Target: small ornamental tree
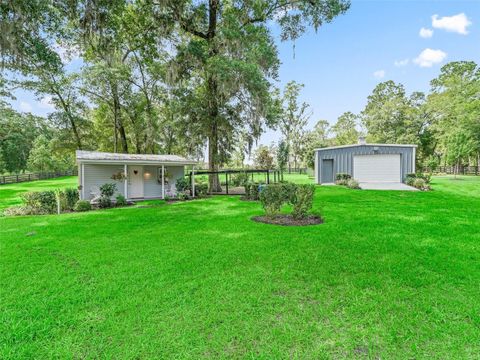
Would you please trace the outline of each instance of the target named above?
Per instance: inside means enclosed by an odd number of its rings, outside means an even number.
[[[255,160],[254,163],[257,168],[267,170],[272,169],[273,165],[273,158],[268,147],[263,145],[257,149],[255,156]]]
[[[279,143],[278,147],[277,156],[277,161],[278,169],[280,170],[280,174],[282,181],[283,179],[283,173],[285,170],[287,166],[289,153],[289,149],[288,145],[286,141],[282,139]]]
[[[115,183],[104,183],[100,188],[101,196],[99,200],[99,206],[102,208],[108,208],[112,206],[112,204],[111,199],[117,189],[117,187]]]

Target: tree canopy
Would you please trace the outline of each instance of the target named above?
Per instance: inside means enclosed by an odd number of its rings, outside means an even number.
[[[280,60],[272,28],[278,28],[281,41],[295,41],[310,29],[317,29],[347,11],[350,4],[344,0],[281,0],[277,1],[167,0],[161,2],[150,0],[17,0],[0,3],[0,54],[3,66],[0,81],[0,168],[5,172],[72,167],[73,150],[80,149],[120,152],[179,154],[200,159],[207,153],[209,169],[215,171],[222,165],[243,166],[265,129],[278,129],[282,135],[281,154],[289,164],[313,166],[313,149],[326,146],[355,143],[360,134],[365,134],[370,142],[391,143],[410,143],[418,145],[418,165],[449,164],[457,166],[480,163],[480,69],[474,61],[462,61],[447,63],[432,82],[429,93],[415,92],[408,94],[402,84],[391,81],[380,82],[373,90],[361,112],[355,114],[346,110],[333,124],[323,119],[311,128],[311,106],[300,98],[304,85],[290,80],[281,92],[278,85]],[[53,109],[47,118],[16,112],[8,104],[15,89],[26,90]],[[220,190],[219,178],[211,176],[210,190]]]
[[[270,23],[279,24],[281,41],[295,41],[310,28],[317,29],[346,11],[350,4],[344,0],[223,1],[219,0],[198,1],[170,0],[159,2],[148,0],[74,0],[66,2],[55,0],[20,0],[0,5],[0,18],[3,31],[0,36],[1,53],[5,67],[28,78],[22,83],[40,96],[49,96],[56,107],[55,119],[62,128],[70,130],[75,148],[89,148],[99,144],[103,150],[126,152],[163,152],[182,151],[197,155],[207,148],[209,169],[215,170],[230,158],[240,135],[248,150],[267,127],[274,127],[280,118],[281,106],[275,84],[278,78],[279,60]],[[85,65],[79,74],[66,73],[61,54],[77,52]],[[99,142],[88,144],[89,132],[98,132]],[[218,178],[212,176],[209,187],[219,190]],[[92,106],[85,110],[85,100]]]

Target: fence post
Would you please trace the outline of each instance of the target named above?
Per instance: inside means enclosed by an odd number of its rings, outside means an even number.
[[[226,182],[226,192],[227,196],[229,194],[228,181],[228,172],[225,172]]]

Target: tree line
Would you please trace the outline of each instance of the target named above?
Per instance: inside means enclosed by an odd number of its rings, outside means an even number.
[[[448,63],[442,67],[438,76],[430,82],[431,89],[427,94],[420,92],[407,93],[403,85],[392,81],[380,82],[368,97],[366,106],[360,113],[344,112],[332,126],[327,120],[319,120],[310,131],[306,127],[310,114],[308,104],[298,102],[298,90],[302,87],[294,82],[287,85],[284,97],[288,107],[279,125],[283,138],[280,142],[269,147],[261,147],[257,155],[258,159],[268,158],[265,152],[269,152],[275,167],[283,162],[275,160],[278,154],[287,151],[288,161],[283,161],[286,165],[295,167],[299,163],[310,168],[314,167],[314,149],[330,146],[356,144],[360,136],[366,137],[367,142],[393,144],[417,144],[417,168],[434,171],[438,166],[453,166],[458,173],[463,166],[480,166],[480,68],[474,61],[458,61]],[[298,89],[292,95],[291,88]],[[257,161],[258,166],[263,162]]]
[[[242,167],[262,133],[268,128],[281,130],[282,141],[269,147],[259,147],[253,157],[293,167],[313,166],[313,149],[326,146],[356,143],[359,135],[366,135],[368,142],[418,144],[418,165],[432,167],[443,164],[459,166],[479,163],[479,115],[479,67],[473,62],[452,62],[442,68],[439,76],[431,81],[431,92],[407,94],[403,85],[389,81],[379,84],[368,98],[366,108],[358,114],[346,112],[332,125],[326,120],[319,120],[310,131],[307,126],[312,116],[311,106],[298,100],[303,86],[293,81],[288,83],[281,92],[278,88],[279,59],[271,24],[276,23],[282,41],[294,41],[310,28],[317,29],[348,10],[350,2],[342,0],[221,1],[153,0],[18,0],[0,4],[0,54],[2,66],[0,81],[0,171],[6,172],[62,170],[73,166],[75,149],[138,153],[173,153],[200,159],[207,153],[209,171],[215,171],[222,167]],[[55,108],[47,118],[15,112],[7,102],[15,89],[29,90]],[[210,177],[210,188],[219,188],[218,178]]]

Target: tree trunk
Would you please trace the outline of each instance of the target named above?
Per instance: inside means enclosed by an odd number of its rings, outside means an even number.
[[[76,126],[75,122],[71,116],[69,116],[69,119],[71,123],[72,128],[77,144],[77,146],[78,150],[82,150],[82,145],[80,137]]]
[[[118,123],[119,123],[119,131],[121,140],[122,150],[123,153],[128,153],[128,145],[126,136],[126,132],[124,127],[120,120]]]
[[[142,146],[141,135],[137,129],[138,128],[135,119],[137,116],[136,111],[132,114],[128,112],[127,111],[127,115],[130,120],[133,129],[133,133],[135,150],[137,154],[141,154],[143,153]]]
[[[219,162],[218,143],[219,102],[220,97],[217,84],[211,73],[207,73],[207,102],[209,119],[208,120],[209,125],[208,140],[209,152],[208,161],[209,171],[215,172],[218,171]],[[206,34],[206,38],[209,48],[209,57],[212,58],[218,54],[218,51],[216,47],[215,40],[217,25],[217,16],[219,1],[217,0],[209,0],[209,7],[208,30]],[[218,174],[209,174],[209,192],[222,192]]]
[[[65,112],[69,120],[77,144],[77,148],[78,150],[82,150],[82,144],[78,130],[74,119],[72,113],[71,115],[70,107],[68,106],[60,92],[61,91],[55,91],[54,89],[54,92],[57,96],[58,97]]]
[[[218,164],[218,131],[216,121],[213,121],[210,131],[209,140],[209,155],[208,159],[209,171],[214,172],[219,171]],[[209,192],[221,192],[222,190],[220,183],[218,174],[209,174]]]
[[[128,153],[128,145],[126,136],[126,132],[121,119],[121,115],[120,102],[117,89],[116,84],[112,84],[113,106],[114,117],[116,129],[120,135],[121,144],[123,153]]]
[[[148,87],[143,68],[143,64],[138,58],[135,52],[134,56],[138,65],[139,70],[141,77],[142,84],[141,91],[143,92],[146,102],[147,124],[146,129],[147,127],[147,135],[145,141],[145,153],[149,152],[155,155],[155,139],[156,131],[154,123],[153,107],[151,101],[148,91]]]
[[[217,89],[217,85],[214,79],[210,75],[207,82],[209,117],[210,126],[208,140],[209,151],[208,154],[208,164],[210,172],[215,172],[219,170],[218,165],[219,156],[218,151],[218,119],[219,109]],[[221,192],[222,190],[218,174],[209,174],[209,192]]]

